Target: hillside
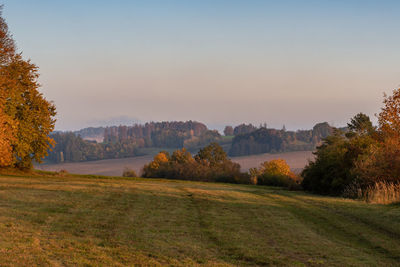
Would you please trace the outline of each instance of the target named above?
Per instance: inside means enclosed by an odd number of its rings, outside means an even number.
[[[292,192],[270,187],[137,179],[115,179],[88,177],[0,176],[0,261],[2,266],[18,265],[23,266],[45,265],[60,266],[117,266],[138,264],[145,265],[180,265],[229,266],[268,265],[393,266],[400,261],[400,205],[383,206],[336,198],[314,196],[299,192]]]

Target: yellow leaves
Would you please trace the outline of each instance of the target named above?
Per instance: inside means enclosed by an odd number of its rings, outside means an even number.
[[[39,86],[37,79],[38,75],[36,66],[28,61],[23,60],[20,55],[15,55],[7,65],[0,66],[0,85],[2,89],[2,102],[3,111],[13,123],[9,123],[16,129],[12,132],[13,138],[9,138],[9,144],[12,148],[12,153],[15,163],[18,167],[29,168],[32,164],[32,159],[40,162],[43,157],[47,155],[47,151],[53,143],[52,139],[48,135],[54,128],[55,121],[52,117],[56,114],[54,105],[46,100],[38,90]]]
[[[260,169],[261,173],[265,174],[274,175],[280,175],[291,176],[292,173],[289,166],[284,159],[275,159],[275,160],[267,161],[261,164],[261,168]]]
[[[157,154],[154,158],[154,162],[161,163],[163,163],[168,162],[168,158],[166,154],[163,152],[161,152]]]
[[[157,170],[162,164],[167,163],[168,163],[169,160],[167,155],[163,152],[159,152],[156,156],[155,155],[153,161],[149,163],[149,168],[155,170]]]
[[[13,122],[4,112],[3,110],[4,104],[0,102],[0,158],[0,167],[4,167],[9,166],[13,163],[13,159],[12,148],[11,144],[15,139],[14,134],[13,136],[14,132],[15,126],[14,128]]]
[[[393,91],[393,96],[387,96],[385,95],[383,103],[384,103],[384,106],[379,114],[378,118],[379,126],[380,130],[384,137],[391,137],[400,138],[400,88]]]
[[[50,132],[54,129],[55,106],[46,100],[38,90],[40,85],[37,80],[39,76],[37,66],[33,64],[28,60],[24,60],[21,55],[15,52],[15,46],[11,35],[8,31],[7,25],[1,15],[0,9],[0,166],[16,165],[20,167],[31,167],[32,160],[41,161],[42,158],[47,155],[47,150],[53,142],[48,136]]]

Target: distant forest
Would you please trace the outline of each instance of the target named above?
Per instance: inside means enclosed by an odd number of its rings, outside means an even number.
[[[325,122],[323,123],[319,123],[314,126],[312,130],[287,131],[284,129],[280,130],[274,129],[269,129],[265,127],[256,128],[248,133],[241,133],[235,136],[232,141],[231,147],[229,151],[229,156],[240,156],[265,153],[271,153],[291,151],[298,151],[313,150],[322,140],[324,138],[333,134],[334,130],[335,129]]]
[[[219,143],[230,156],[239,156],[266,153],[307,150],[312,150],[326,137],[333,134],[334,128],[327,123],[320,123],[314,126],[312,130],[287,131],[267,128],[265,124],[258,127],[251,124],[242,124],[235,127],[226,126],[223,137],[218,131],[208,129],[205,124],[193,121],[180,122],[174,121],[170,122],[151,122],[143,125],[137,124],[130,126],[92,127],[73,132],[54,132],[51,136],[57,143],[46,159],[49,162],[73,162],[130,157],[151,154],[166,149],[176,149],[185,148],[189,151],[196,152],[201,148],[213,142]]]

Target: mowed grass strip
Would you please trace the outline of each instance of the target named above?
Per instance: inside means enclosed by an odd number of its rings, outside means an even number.
[[[0,266],[26,265],[77,266],[175,265],[188,266],[236,266],[263,265],[312,266],[322,265],[339,266],[396,266],[400,261],[400,205],[378,205],[336,198],[314,196],[301,192],[292,192],[270,187],[144,179],[112,179],[80,177],[10,177],[0,177]]]

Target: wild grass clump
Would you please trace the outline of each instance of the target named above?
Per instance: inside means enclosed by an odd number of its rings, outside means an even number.
[[[362,187],[359,183],[354,183],[350,185],[345,189],[344,193],[344,197],[348,197],[356,199],[360,199],[365,201],[369,203],[381,204],[385,204],[400,203],[400,183],[396,183],[384,181],[380,181],[368,186]]]

